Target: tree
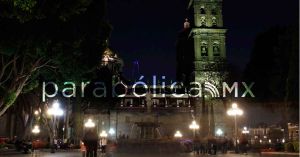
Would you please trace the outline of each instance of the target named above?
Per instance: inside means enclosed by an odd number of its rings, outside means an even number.
[[[16,135],[22,139],[29,139],[31,131],[32,130],[30,130],[34,122],[38,121],[37,120],[34,113],[35,111],[39,111],[40,106],[42,105],[39,98],[37,93],[40,92],[37,90],[30,91],[32,92],[22,94],[19,96],[15,103],[17,105],[12,106],[9,110],[12,110],[14,114],[10,114],[8,115],[16,118],[8,124],[12,125],[8,128],[12,128],[10,130],[9,136],[12,138],[15,134]]]
[[[91,72],[97,63],[102,51],[106,46],[106,41],[110,32],[110,26],[106,23],[104,18],[105,8],[105,0],[98,1],[86,0],[76,0],[71,2],[66,0],[59,1],[43,0],[27,0],[25,1],[17,0],[11,1],[0,1],[0,56],[1,60],[0,75],[0,117],[11,107],[22,92],[30,91],[36,87],[39,81],[53,80],[62,81],[66,81],[70,80],[75,81],[86,79],[93,75]]]
[[[249,64],[247,66],[245,72],[245,80],[256,82],[252,92],[254,92],[258,101],[274,105],[267,105],[270,109],[274,108],[278,108],[282,109],[282,119],[283,127],[285,130],[285,136],[288,137],[288,133],[287,122],[298,122],[299,110],[299,93],[298,89],[299,85],[299,43],[299,33],[298,26],[290,26],[288,27],[274,27],[262,33],[256,38],[254,47]]]
[[[295,27],[274,27],[258,35],[255,41],[255,44],[251,56],[251,58],[248,64],[244,73],[244,79],[255,82],[255,86],[253,89],[255,93],[257,99],[264,101],[283,101],[285,96],[290,92],[295,94],[288,99],[293,100],[298,100],[298,88],[296,79],[298,75],[298,71],[297,67],[298,63],[298,32]],[[288,84],[286,80],[290,77],[294,77],[293,88],[289,88],[289,90],[286,88]]]

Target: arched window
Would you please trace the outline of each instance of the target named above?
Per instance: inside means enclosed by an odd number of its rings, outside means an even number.
[[[220,56],[220,46],[219,42],[214,42],[213,45],[213,55],[216,56]]]
[[[212,26],[215,27],[217,26],[217,18],[216,17],[212,17]]]
[[[204,27],[206,26],[206,20],[205,16],[202,16],[200,22],[201,22],[201,26]]]
[[[204,57],[208,56],[208,50],[207,43],[206,42],[202,42],[201,45],[201,56],[205,56]]]
[[[200,14],[206,14],[204,7],[201,7],[200,10]]]

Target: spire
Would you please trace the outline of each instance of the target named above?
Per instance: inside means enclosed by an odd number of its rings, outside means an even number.
[[[189,18],[186,18],[184,24],[184,29],[189,29],[190,27],[190,23],[188,19]]]

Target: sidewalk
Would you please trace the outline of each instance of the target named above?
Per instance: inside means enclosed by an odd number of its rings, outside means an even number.
[[[283,152],[261,152],[262,155],[282,155],[295,156],[299,156],[299,153],[284,152]]]

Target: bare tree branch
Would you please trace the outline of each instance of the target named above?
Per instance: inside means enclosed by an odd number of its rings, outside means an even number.
[[[14,57],[14,58],[7,63],[5,65],[3,55],[2,57],[2,63],[3,61],[2,65],[3,64],[0,75],[0,81],[3,77],[3,75],[4,75],[7,68],[9,66],[14,63],[15,63],[15,61],[19,58],[15,56]]]
[[[0,116],[3,115],[10,106],[11,105],[7,105],[2,109],[0,111]]]
[[[46,66],[49,67],[53,67],[51,65],[47,65],[53,60],[50,59],[41,65],[36,67],[35,70],[42,68]]]

